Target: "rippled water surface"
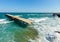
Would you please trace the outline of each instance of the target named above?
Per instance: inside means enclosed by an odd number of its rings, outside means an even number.
[[[59,37],[60,34],[54,31],[60,31],[60,18],[56,17],[58,16],[54,17],[53,17],[51,13],[9,13],[15,16],[19,16],[25,18],[26,18],[33,21],[33,23],[27,27],[25,28],[21,27],[15,23],[13,22],[15,21],[9,21],[5,15],[7,13],[0,13],[0,42],[60,42],[60,35]]]

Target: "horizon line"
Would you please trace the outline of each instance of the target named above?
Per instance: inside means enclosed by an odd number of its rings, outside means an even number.
[[[0,12],[1,13],[60,13],[60,12]]]

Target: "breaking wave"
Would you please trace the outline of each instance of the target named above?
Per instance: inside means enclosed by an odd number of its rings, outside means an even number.
[[[30,41],[32,42],[60,42],[60,34],[54,31],[59,31],[60,33],[60,18],[57,17],[53,18],[46,17],[44,18],[29,18],[29,19],[34,21],[34,24],[33,22],[34,26],[33,24],[34,28],[38,31],[39,36],[38,34],[39,39],[38,37],[35,41],[33,40]]]
[[[48,19],[48,17],[43,17],[45,18],[28,18],[31,20],[35,22],[46,21],[44,20]]]
[[[0,19],[0,24],[5,24],[13,22],[14,21],[9,21],[6,19]]]

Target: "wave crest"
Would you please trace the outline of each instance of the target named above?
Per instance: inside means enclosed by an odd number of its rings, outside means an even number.
[[[13,21],[9,21],[6,19],[0,19],[0,24],[4,24],[11,23]]]

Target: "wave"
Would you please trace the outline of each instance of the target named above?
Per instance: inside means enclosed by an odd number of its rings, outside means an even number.
[[[6,19],[0,19],[0,24],[5,24],[13,22],[14,21],[9,21]]]
[[[55,32],[56,31],[60,31],[60,18],[57,17],[53,18],[46,17],[44,18],[28,18],[33,21],[35,22],[33,24],[35,25],[33,25],[36,30],[37,30],[39,35],[38,34],[39,39],[38,37],[35,41],[42,42],[60,42],[60,35],[59,37],[60,34]],[[33,40],[32,42],[34,42]]]
[[[48,17],[43,17],[45,18],[28,18],[31,20],[35,22],[39,22],[44,21],[48,19]]]

